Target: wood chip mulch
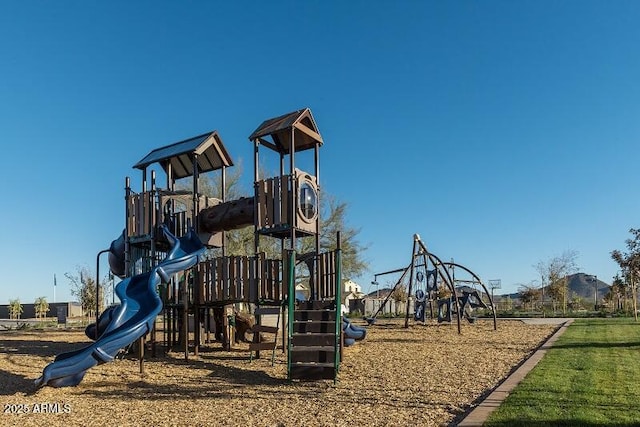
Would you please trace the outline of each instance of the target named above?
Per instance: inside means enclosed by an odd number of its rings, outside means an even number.
[[[366,339],[346,348],[337,384],[331,381],[290,383],[286,378],[286,358],[282,350],[277,350],[275,366],[271,366],[269,351],[262,353],[263,358],[249,362],[248,344],[239,344],[231,351],[222,351],[218,342],[202,347],[199,357],[191,355],[186,362],[183,353],[158,354],[156,358],[148,357],[144,365],[145,375],[140,374],[138,360],[131,356],[89,369],[80,386],[68,388],[43,388],[35,391],[33,382],[56,354],[83,347],[89,342],[82,331],[9,331],[0,333],[0,400],[3,410],[0,421],[3,426],[195,426],[396,426],[409,425],[432,426],[452,424],[475,405],[558,327],[551,325],[527,325],[518,321],[499,321],[498,331],[493,331],[492,323],[484,320],[462,326],[462,334],[458,336],[456,326],[441,324],[414,325],[405,330],[401,321],[380,319],[375,326],[369,327]]]

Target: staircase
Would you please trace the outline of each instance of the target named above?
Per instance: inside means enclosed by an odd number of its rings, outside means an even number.
[[[336,380],[340,359],[340,336],[341,329],[335,301],[306,301],[297,303],[290,320],[289,351],[289,379],[308,380]]]
[[[250,361],[253,360],[254,351],[257,359],[259,358],[261,350],[271,350],[271,364],[274,365],[275,361],[275,352],[277,344],[277,336],[279,331],[281,307],[279,306],[259,306],[255,308],[256,323],[252,328],[253,334],[254,332],[253,341],[249,344],[250,356]],[[268,326],[261,323],[264,315],[277,315],[276,326]],[[270,334],[272,338],[268,339],[263,334]]]

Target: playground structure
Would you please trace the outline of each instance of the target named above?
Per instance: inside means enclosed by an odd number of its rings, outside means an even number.
[[[461,322],[462,316],[471,323],[475,321],[473,310],[479,308],[487,309],[491,311],[493,319],[494,330],[498,328],[495,310],[491,295],[480,278],[468,268],[458,263],[442,261],[439,257],[429,251],[419,235],[414,234],[411,263],[406,267],[375,274],[373,283],[376,284],[379,276],[396,273],[402,273],[375,313],[366,319],[369,324],[374,324],[378,315],[389,301],[398,292],[402,292],[406,289],[405,329],[409,326],[411,307],[413,301],[413,321],[424,323],[427,318],[437,319],[438,323],[445,322],[451,322],[455,318],[457,325],[458,333],[461,333]],[[462,271],[464,277],[456,276],[456,271]],[[434,302],[436,305],[434,314]]]
[[[117,323],[113,316],[131,302],[121,283],[136,283],[151,275],[159,275],[162,280],[154,280],[148,287],[157,286],[157,295],[147,295],[149,299],[161,298],[161,304],[135,303],[147,327],[142,334],[129,334],[129,329],[140,329],[140,323],[130,322],[118,326],[127,330],[118,342],[122,349],[138,339],[140,368],[143,373],[145,337],[149,333],[152,352],[156,352],[156,315],[163,311],[163,339],[168,349],[181,348],[188,359],[190,347],[197,356],[204,334],[213,330],[227,350],[233,345],[234,303],[247,303],[254,308],[255,322],[251,329],[254,336],[250,346],[251,356],[259,357],[262,350],[275,351],[279,329],[283,331],[283,348],[287,353],[288,379],[335,379],[340,365],[342,342],[342,324],[340,308],[340,236],[335,249],[321,254],[319,236],[319,149],[324,143],[310,110],[305,108],[263,122],[249,137],[254,146],[254,196],[226,200],[226,170],[234,164],[217,130],[153,150],[133,166],[142,172],[142,190],[133,192],[128,176],[125,181],[125,229],[108,249],[111,272],[125,280],[119,284],[121,304],[104,312],[86,332],[98,344]],[[202,243],[204,255],[198,253],[192,265],[180,264],[181,269],[165,274],[163,260],[169,259],[175,239],[197,236]],[[65,386],[77,384],[89,365],[111,360],[96,351],[90,352],[95,361],[74,367],[73,357],[59,355],[60,360],[67,359],[63,377],[75,380],[49,381],[46,376],[37,385]],[[251,226],[254,231],[254,255],[227,255],[226,234],[231,230]],[[279,175],[265,178],[265,171],[260,171],[260,147],[278,155]],[[205,173],[218,173],[219,199],[200,191],[199,178]],[[264,235],[278,240],[282,257],[269,259],[261,248],[261,239]],[[295,284],[307,279],[311,297],[305,301],[295,301]],[[313,154],[311,173],[296,168],[297,157],[310,150]],[[312,239],[314,249],[307,253],[298,253],[302,239]],[[261,323],[262,316],[277,315],[276,326]],[[166,175],[166,188],[158,188],[157,170]],[[193,188],[186,190],[176,184],[182,179],[187,179]],[[286,314],[287,322],[280,328],[280,318]],[[193,330],[193,340],[190,346],[190,322]],[[267,342],[266,334],[274,338]]]
[[[192,231],[178,240],[167,229],[162,230],[171,247],[164,260],[157,264],[151,271],[128,278],[119,283],[116,291],[122,303],[106,310],[97,323],[87,329],[87,335],[93,335],[95,342],[82,349],[58,355],[53,362],[44,369],[42,376],[35,381],[37,387],[48,385],[56,387],[74,386],[80,383],[88,369],[98,364],[112,361],[123,347],[147,334],[153,329],[156,317],[162,308],[162,303],[156,292],[156,287],[161,281],[168,282],[175,273],[189,268],[197,263],[199,257],[204,251],[204,246]]]

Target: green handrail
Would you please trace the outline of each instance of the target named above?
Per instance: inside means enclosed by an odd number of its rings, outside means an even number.
[[[287,276],[288,286],[288,294],[287,324],[287,378],[291,380],[291,355],[294,313],[295,307],[295,250],[291,250],[289,251],[287,270],[288,278]]]
[[[337,248],[335,252],[336,268],[336,279],[335,298],[336,316],[335,339],[335,353],[334,367],[335,369],[334,384],[337,380],[337,375],[339,370],[340,362],[342,324],[341,295],[341,258],[340,237],[338,233],[338,241]]]

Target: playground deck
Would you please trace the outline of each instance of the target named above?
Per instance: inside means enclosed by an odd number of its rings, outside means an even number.
[[[464,328],[461,337],[451,325],[414,326],[408,329],[401,328],[402,321],[379,320],[379,324],[370,328],[366,340],[346,349],[337,385],[330,381],[291,384],[286,379],[286,357],[281,351],[277,351],[275,367],[267,358],[249,362],[248,344],[243,344],[231,351],[222,351],[216,343],[202,349],[200,355],[185,362],[180,353],[148,360],[145,365],[145,378],[138,373],[138,361],[132,358],[101,365],[89,371],[79,387],[57,389],[46,387],[34,393],[33,380],[41,374],[41,368],[56,354],[82,346],[87,340],[82,331],[0,332],[0,402],[5,410],[1,425],[63,425],[67,426],[104,425],[142,425],[338,425],[445,425],[456,420],[481,396],[496,385],[541,342],[553,332],[557,325],[529,325],[515,321],[502,322],[495,332],[490,321],[479,321],[473,326]],[[21,404],[31,412],[44,404],[54,412],[15,414],[7,412]]]

